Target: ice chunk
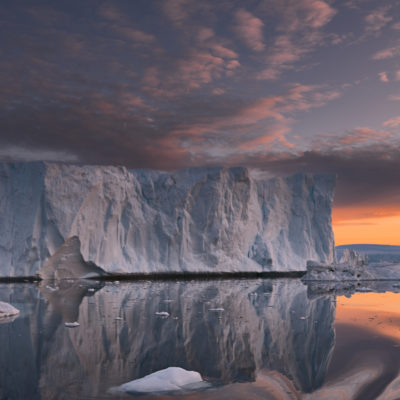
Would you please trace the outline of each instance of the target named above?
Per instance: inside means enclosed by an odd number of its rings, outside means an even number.
[[[17,316],[20,312],[19,310],[14,307],[10,304],[5,302],[0,301],[0,323],[6,319],[7,319],[7,323],[10,317],[11,318]]]
[[[156,315],[164,317],[168,317],[170,314],[168,312],[162,311],[160,312],[155,312]]]
[[[65,326],[71,328],[77,327],[81,325],[79,323],[75,321],[76,322],[65,322]]]
[[[187,391],[206,388],[210,386],[207,382],[204,381],[199,373],[194,371],[188,371],[182,368],[176,367],[169,367],[169,368],[155,372],[142,378],[134,380],[117,387],[112,388],[108,391],[112,394],[124,393],[161,393]]]
[[[343,250],[343,254],[339,261],[341,263],[345,263],[354,266],[359,266],[368,265],[368,256],[363,255],[354,250],[350,248],[347,248]]]

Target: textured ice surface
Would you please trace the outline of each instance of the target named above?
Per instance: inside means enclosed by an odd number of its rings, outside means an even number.
[[[199,373],[195,371],[188,371],[182,368],[176,367],[170,367],[156,372],[155,372],[142,378],[131,381],[114,388],[110,389],[110,393],[115,394],[127,392],[128,393],[160,393],[185,391],[193,389],[198,389],[202,387],[208,387],[209,385],[204,381]]]
[[[369,281],[392,280],[400,280],[400,264],[388,263],[381,262],[367,265],[352,265],[352,263],[345,263],[330,265],[322,265],[309,263],[307,267],[307,273],[301,279],[305,281],[332,281],[341,283],[349,281]]]
[[[44,266],[40,269],[39,274],[41,278],[45,279],[56,280],[68,278],[87,278],[104,275],[104,271],[92,263],[84,261],[80,251],[80,242],[78,237],[74,236],[66,241],[56,252],[53,256],[48,259]]]
[[[353,249],[349,248],[343,249],[343,253],[340,259],[340,263],[346,263],[353,266],[359,266],[368,265],[368,257],[359,253]]]
[[[334,260],[334,243],[331,225],[331,212],[335,176],[300,174],[261,181],[254,178],[246,168],[195,168],[171,173],[143,170],[128,170],[122,167],[79,166],[37,162],[31,163],[0,164],[0,274],[8,276],[33,275],[70,237],[79,236],[84,260],[93,262],[108,272],[129,273],[180,272],[228,272],[305,270],[307,260],[331,264]]]

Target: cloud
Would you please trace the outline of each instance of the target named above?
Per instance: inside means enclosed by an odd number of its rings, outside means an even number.
[[[263,80],[275,80],[279,78],[282,72],[282,70],[277,68],[269,67],[256,74],[256,79]]]
[[[163,0],[163,8],[166,15],[171,21],[175,25],[179,26],[188,18],[189,14],[188,10],[187,5],[190,4],[190,0]]]
[[[375,60],[383,60],[392,58],[396,57],[400,55],[400,45],[396,46],[395,46],[384,49],[377,52],[373,54],[372,59]]]
[[[125,27],[113,26],[112,28],[119,36],[132,42],[136,44],[139,44],[146,45],[154,43],[156,40],[155,36],[138,29],[134,29],[129,27]]]
[[[129,21],[127,17],[121,12],[119,8],[117,8],[115,4],[109,1],[107,2],[102,3],[98,9],[98,13],[101,17],[106,19],[117,23],[121,25],[126,25]]]
[[[276,35],[274,35],[273,43],[266,51],[266,56],[265,60],[268,67],[261,71],[256,75],[257,79],[273,80],[278,79],[285,70],[289,70],[307,54],[314,50],[323,43],[324,39],[330,36],[324,34],[323,29],[332,19],[336,15],[337,11],[326,2],[321,0],[299,0],[297,1],[289,1],[289,5],[281,2],[273,2],[272,6],[280,17],[279,22],[276,26]],[[270,7],[265,6],[267,13]]]
[[[0,160],[4,162],[13,161],[13,162],[24,161],[45,161],[68,162],[79,162],[79,157],[75,154],[73,154],[67,151],[59,150],[54,150],[42,148],[36,148],[12,145],[8,145],[0,147]]]
[[[393,18],[387,14],[390,9],[390,7],[383,7],[374,10],[365,17],[366,26],[366,30],[370,32],[377,33],[383,29],[387,24],[393,20]]]
[[[378,73],[380,81],[386,83],[390,82],[389,81],[388,77],[386,72],[380,72]]]
[[[386,120],[382,125],[389,128],[395,128],[400,125],[400,116],[396,117]]]
[[[389,100],[394,101],[400,101],[400,95],[391,95],[387,98],[389,98]]]
[[[241,40],[251,49],[258,52],[262,51],[266,48],[263,39],[263,31],[264,23],[258,18],[249,12],[243,9],[236,10],[235,17],[236,23],[235,30]]]
[[[390,27],[395,30],[400,30],[400,22],[396,22],[398,23],[395,23]]]
[[[34,6],[26,8],[26,12],[29,14],[37,21],[41,24],[49,26],[60,26],[70,23],[69,15],[65,13],[52,7],[42,6]]]

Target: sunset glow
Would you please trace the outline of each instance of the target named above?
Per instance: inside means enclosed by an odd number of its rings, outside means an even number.
[[[377,244],[400,245],[400,216],[373,216],[370,218],[350,218],[342,220],[336,220],[337,216],[341,214],[340,210],[334,209],[333,228],[335,236],[335,243],[336,245],[364,243],[365,244]],[[358,211],[354,209],[355,213]]]
[[[335,323],[340,323],[361,326],[377,333],[392,337],[400,342],[400,293],[395,293],[387,292],[385,293],[359,293],[353,294],[350,298],[343,296],[337,297],[337,305]]]

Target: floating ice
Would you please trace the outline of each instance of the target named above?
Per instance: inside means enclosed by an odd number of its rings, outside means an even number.
[[[164,317],[168,317],[170,314],[168,312],[162,311],[160,312],[155,312],[156,315]]]
[[[20,311],[14,307],[10,304],[5,302],[0,301],[0,322],[4,319],[11,317],[17,316],[18,315]]]
[[[65,322],[65,326],[71,328],[77,327],[81,325],[79,323],[75,321],[76,322]]]
[[[194,371],[188,371],[182,368],[176,367],[169,367],[169,368],[162,370],[156,372],[139,379],[131,381],[120,386],[112,388],[108,391],[112,394],[125,393],[161,393],[185,391],[208,388],[209,384],[204,381],[199,373]]]

